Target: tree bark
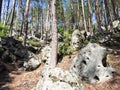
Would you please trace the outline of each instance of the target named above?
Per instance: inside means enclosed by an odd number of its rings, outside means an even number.
[[[15,26],[16,30],[18,33],[17,37],[18,36],[19,38],[19,28],[20,30],[19,25],[19,21],[20,17],[19,19],[20,13],[20,0],[18,0],[17,5],[18,3],[17,13]]]
[[[9,8],[10,0],[8,0],[7,5],[7,9],[5,18],[4,25],[6,25],[8,20],[8,12]]]
[[[16,0],[14,0],[13,3],[11,17],[12,15],[12,19],[10,25],[9,32],[9,36],[12,36],[13,22],[14,18],[14,14],[15,8]]]
[[[55,7],[56,3],[56,0],[52,0],[52,40],[51,44],[52,46],[51,55],[51,59],[49,64],[54,67],[56,66],[57,60],[57,47],[58,45],[57,36],[58,38],[57,33],[57,25],[56,21],[57,23],[56,16],[56,5]]]
[[[84,21],[84,27],[86,32],[87,32],[87,28],[85,16],[84,7],[84,2],[85,1],[81,0],[82,8],[83,17]]]
[[[18,36],[21,36],[23,32],[24,26],[24,9],[22,8],[23,6],[22,0],[20,0],[20,7],[22,10],[21,9],[22,13],[22,21],[20,29],[20,35]]]
[[[88,4],[89,14],[88,23],[89,21],[89,30],[93,36],[93,31],[92,18],[92,11],[91,4],[91,0],[88,0]]]
[[[71,13],[71,17],[72,29],[75,30],[76,28],[75,17],[74,13],[74,9],[73,0],[70,0]]]
[[[26,46],[27,35],[28,27],[28,15],[30,3],[30,0],[27,0],[26,5],[24,16],[24,36],[23,45]]]
[[[2,0],[0,0],[0,20],[1,22],[1,18],[2,6]]]
[[[113,11],[114,19],[117,19],[117,15],[115,9],[115,1],[113,0],[111,0]]]
[[[110,24],[111,19],[110,21],[110,15],[108,5],[107,0],[104,0],[105,9],[106,13],[105,11],[107,19],[107,25]]]
[[[43,2],[44,1],[40,0],[40,13],[41,11],[40,16],[40,24],[41,28],[40,26],[41,35],[40,40],[43,40],[43,32],[44,34],[43,29],[43,13],[42,6]]]
[[[101,24],[100,13],[99,2],[100,1],[96,0],[95,7],[95,12],[96,16],[97,24],[98,29],[101,31]]]

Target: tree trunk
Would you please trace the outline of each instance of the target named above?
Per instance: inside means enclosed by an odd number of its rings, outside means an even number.
[[[0,0],[0,20],[1,22],[1,18],[2,6],[2,0]]]
[[[57,37],[58,37],[57,34],[57,25],[56,21],[57,23],[56,16],[56,5],[55,7],[56,3],[56,0],[52,0],[52,39],[51,46],[52,44],[51,56],[51,60],[49,64],[50,65],[54,67],[56,66],[57,60],[57,48],[58,44]]]
[[[62,4],[62,0],[60,0],[60,2],[61,14],[62,15],[61,18],[64,29],[65,31],[66,29],[66,25],[65,24],[66,22],[65,21],[64,10]]]
[[[22,9],[23,5],[22,0],[20,0],[20,7],[22,10],[22,21],[20,29],[20,35],[18,36],[21,36],[23,32],[24,26],[24,9]]]
[[[8,20],[8,12],[9,8],[10,0],[8,0],[7,5],[6,17],[5,18],[4,25],[6,25]]]
[[[20,0],[18,0],[17,5],[18,3],[17,13],[15,26],[16,30],[18,33],[17,37],[18,35],[19,37],[19,28],[20,30],[19,25],[19,21],[20,17],[19,19],[20,13]]]
[[[74,31],[76,28],[75,17],[74,13],[74,9],[73,0],[70,0],[71,13],[71,22],[73,26],[72,27]]]
[[[105,27],[107,31],[107,22],[108,24],[106,12],[104,1],[104,0],[103,1],[103,7],[104,11],[103,9],[104,17]]]
[[[26,46],[27,35],[28,27],[28,15],[30,3],[30,0],[27,0],[26,5],[25,11],[24,14],[24,36],[23,45]]]
[[[104,0],[104,3],[106,12],[104,13],[106,13],[107,21],[107,25],[109,25],[111,20],[110,19],[110,15],[108,6],[107,1],[108,0]]]
[[[77,0],[77,10],[78,22],[78,29],[80,30],[82,24],[81,23],[81,17],[80,4],[80,0]]]
[[[91,0],[88,0],[88,4],[89,14],[88,23],[89,21],[89,30],[91,33],[91,35],[93,35],[93,31],[92,18],[92,11],[91,4]]]
[[[111,0],[113,11],[114,19],[117,19],[117,15],[115,9],[115,1],[113,0]]]
[[[101,31],[101,24],[100,13],[99,2],[100,1],[96,0],[95,9],[96,18],[97,22],[97,26],[100,31]]]
[[[14,18],[14,14],[15,8],[16,0],[14,0],[13,3],[11,17],[12,15],[12,19],[10,25],[9,32],[9,36],[12,36],[13,22]]]
[[[43,13],[42,6],[43,2],[44,1],[40,0],[40,13],[41,11],[40,16],[40,29],[41,35],[40,40],[43,40]]]
[[[46,24],[45,28],[46,26],[46,31],[48,31],[48,24],[50,12],[49,13],[50,9],[49,11],[50,7],[50,0],[47,1],[47,5],[46,18]]]
[[[84,2],[85,1],[81,0],[82,8],[83,17],[84,21],[84,26],[86,33],[87,31],[86,21],[85,17],[84,6]]]

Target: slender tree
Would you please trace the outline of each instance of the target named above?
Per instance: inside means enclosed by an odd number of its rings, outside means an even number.
[[[52,39],[51,46],[52,44],[51,56],[51,60],[49,64],[54,67],[56,66],[57,60],[57,47],[58,43],[57,38],[58,37],[57,34],[57,26],[56,21],[57,23],[56,16],[56,0],[52,0]]]
[[[8,0],[7,5],[6,15],[5,18],[4,25],[6,25],[8,20],[8,15],[9,17],[8,12],[9,8],[10,0]]]
[[[111,0],[112,5],[113,9],[114,20],[115,19],[117,19],[117,15],[115,9],[115,1],[113,0]]]
[[[75,1],[71,0],[70,1],[71,13],[71,22],[73,26],[72,27],[74,31],[76,29],[76,25],[75,18],[74,6],[73,2]]]
[[[48,31],[48,24],[50,12],[49,8],[50,10],[50,0],[47,0],[47,5],[46,18],[46,24],[45,28],[46,26],[46,31]]]
[[[24,26],[24,11],[25,11],[23,7],[24,6],[22,0],[20,0],[20,8],[22,16],[22,21],[20,29],[20,35],[18,36],[21,36],[23,32]]]
[[[92,34],[93,34],[93,30],[92,19],[92,11],[91,4],[91,0],[88,0],[88,4],[89,14],[89,20],[88,18],[89,25],[89,29],[91,33]]]
[[[100,13],[99,0],[96,0],[95,5],[95,12],[96,16],[97,24],[98,29],[101,30],[101,24]]]
[[[9,36],[12,36],[12,30],[13,26],[14,14],[15,8],[16,0],[14,0],[13,3],[11,17],[12,15],[12,19],[10,25],[9,32]]]
[[[0,0],[0,20],[1,22],[1,18],[2,6],[2,0]]]
[[[84,21],[84,27],[86,32],[87,32],[87,28],[85,15],[84,6],[84,2],[85,1],[81,0],[82,8],[83,17]]]
[[[27,0],[26,5],[25,11],[24,14],[24,38],[23,45],[26,46],[27,35],[28,27],[28,15],[30,4],[30,0]]]
[[[18,5],[17,10],[16,20],[15,27],[16,31],[17,29],[18,35],[19,37],[19,28],[20,30],[19,26],[20,14],[20,0],[18,0],[17,5]]]
[[[110,20],[110,15],[109,11],[108,4],[107,0],[104,0],[105,9],[106,13],[105,11],[107,18],[107,25],[110,24],[111,18]]]
[[[43,2],[44,1],[40,0],[40,13],[41,11],[40,16],[40,27],[41,35],[40,40],[43,40],[43,32],[44,34],[43,30],[44,26],[43,28],[43,21],[44,23],[43,18],[43,9],[42,8]]]

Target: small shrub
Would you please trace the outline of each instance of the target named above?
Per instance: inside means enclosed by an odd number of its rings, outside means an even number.
[[[28,39],[28,43],[29,43],[33,46],[37,47],[41,47],[41,46],[40,42],[37,41],[32,39]]]
[[[72,29],[64,30],[64,27],[60,26],[59,28],[58,26],[58,33],[60,33],[62,37],[62,39],[58,42],[61,43],[62,42],[64,44],[60,44],[58,47],[58,54],[60,57],[61,58],[66,55],[68,55],[72,53],[72,49],[70,45],[71,40],[71,36],[73,31]]]
[[[4,36],[8,35],[9,26],[5,25],[3,25],[0,21],[0,36]]]

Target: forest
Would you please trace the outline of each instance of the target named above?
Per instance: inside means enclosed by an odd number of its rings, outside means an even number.
[[[0,0],[0,74],[0,90],[119,90],[120,86],[120,0]]]

